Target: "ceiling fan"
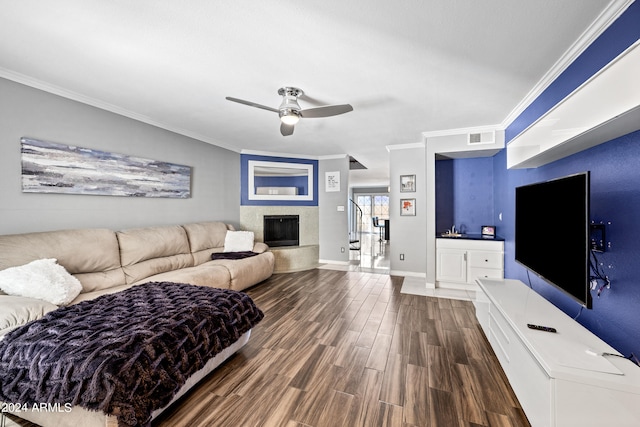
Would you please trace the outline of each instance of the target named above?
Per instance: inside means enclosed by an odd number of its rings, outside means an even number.
[[[338,115],[352,111],[353,107],[349,104],[331,105],[305,109],[302,109],[298,103],[298,97],[302,96],[304,93],[301,89],[293,87],[283,87],[278,90],[278,94],[283,97],[282,102],[278,108],[274,108],[232,97],[226,97],[227,100],[270,111],[278,113],[281,121],[280,131],[283,136],[288,136],[293,134],[295,124],[302,118],[318,118]]]

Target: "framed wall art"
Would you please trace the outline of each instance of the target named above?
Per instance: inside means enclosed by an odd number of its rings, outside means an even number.
[[[482,226],[481,227],[481,236],[484,238],[488,238],[492,239],[496,237],[496,226],[492,225],[484,225]]]
[[[325,172],[325,192],[340,192],[340,171],[336,171],[334,172]]]
[[[191,189],[191,167],[177,164],[86,148],[73,145],[67,145],[22,137],[21,141],[22,167],[22,191],[26,193],[48,193],[140,197],[179,198],[189,198]]]
[[[400,178],[400,192],[415,192],[416,190],[416,175],[414,174],[412,175],[401,175]]]
[[[400,211],[400,215],[403,216],[416,216],[415,205],[416,198],[411,198],[413,199],[400,199],[401,208]]]

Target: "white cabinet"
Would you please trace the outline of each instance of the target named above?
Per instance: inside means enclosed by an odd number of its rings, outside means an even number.
[[[437,238],[436,243],[436,279],[438,287],[463,288],[475,288],[475,279],[479,277],[488,278],[502,278],[504,273],[503,258],[504,245],[503,241],[487,240],[476,240],[452,238]]]
[[[595,75],[560,102],[514,139],[507,146],[507,168],[527,168],[538,167],[632,132],[640,128],[640,87],[636,78],[640,73],[640,44],[636,44],[611,62]]]
[[[474,303],[478,320],[530,422],[533,427],[599,427],[607,425],[619,427],[640,426],[640,368],[628,360],[614,356],[603,356],[604,352],[618,354],[614,349],[521,282],[516,280],[488,279],[478,279],[479,290]],[[529,329],[527,323],[555,327],[558,333],[552,333]]]
[[[467,254],[465,250],[457,249],[437,249],[437,281],[443,281],[461,283],[467,283],[467,267],[466,262]]]

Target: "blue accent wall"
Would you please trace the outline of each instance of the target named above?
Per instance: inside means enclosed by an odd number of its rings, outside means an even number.
[[[482,225],[496,225],[494,221],[494,196],[493,159],[489,157],[481,158],[458,159],[452,160],[440,160],[436,162],[436,231],[441,232],[451,228],[455,223],[456,229],[465,233],[480,233]]]
[[[454,225],[464,233],[480,233],[482,225],[494,225],[493,220],[494,205],[493,200],[493,189],[494,183],[492,166],[493,162],[492,158],[473,158],[469,159],[458,159],[454,161]]]
[[[294,158],[265,156],[245,154],[241,154],[240,159],[241,165],[240,169],[241,199],[241,205],[246,206],[318,206],[318,161],[316,160]],[[304,164],[313,166],[313,200],[304,201],[290,200],[249,200],[248,195],[248,160]],[[308,194],[308,189],[306,183],[302,184],[293,181],[287,186],[294,186],[299,187],[299,194]]]
[[[455,223],[453,182],[454,178],[454,160],[438,160],[435,164],[435,188],[436,216],[436,232],[440,233],[445,231],[450,228]]]
[[[640,164],[640,130],[601,145],[535,169],[506,170],[506,151],[504,150],[494,157],[494,198],[496,202],[496,219],[505,241],[505,277],[522,280],[571,317],[579,316],[577,321],[625,355],[633,354],[640,356],[640,184],[638,168]],[[593,309],[580,311],[580,305],[546,282],[533,274],[527,275],[526,269],[514,261],[514,240],[515,188],[522,185],[543,181],[587,170],[591,172],[591,220],[606,223],[606,239],[612,245],[605,253],[597,255],[602,267],[611,280],[611,289],[604,289],[599,297],[593,291]],[[550,245],[557,239],[562,239],[562,224],[540,224],[545,231],[541,238],[547,238]],[[562,259],[548,259],[549,263],[562,263]],[[503,221],[499,223],[497,216],[502,211]]]
[[[505,239],[505,276],[524,281],[571,317],[579,316],[577,321],[625,355],[640,355],[640,238],[640,131],[632,133],[536,169],[506,170],[506,150],[502,151],[493,158],[494,200],[494,219]],[[591,220],[608,223],[606,240],[611,242],[611,248],[598,259],[613,284],[598,297],[593,293],[593,309],[580,311],[580,306],[553,286],[532,274],[528,276],[526,270],[514,261],[514,191],[517,186],[564,176],[588,170],[591,171]],[[635,2],[540,95],[505,131],[506,141],[511,140],[640,38],[640,2]],[[554,239],[561,238],[562,224],[544,224],[549,244],[553,244]],[[502,212],[503,222],[497,219]],[[563,262],[550,259],[549,262]]]

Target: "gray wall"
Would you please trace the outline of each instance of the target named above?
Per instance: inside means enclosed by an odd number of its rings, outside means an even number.
[[[319,159],[318,187],[319,229],[319,257],[321,261],[335,261],[346,264],[349,260],[348,212],[348,194],[349,160],[346,154],[343,158],[333,159]],[[325,192],[325,172],[335,172],[340,171],[340,192]],[[343,206],[345,211],[338,211],[338,206]],[[344,247],[344,253],[340,249]]]
[[[220,220],[239,225],[240,189],[239,154],[118,115],[0,78],[0,234],[5,234],[73,228],[102,227],[116,229],[212,220]],[[21,193],[21,167],[20,140],[23,136],[54,142],[192,166],[192,190],[190,199],[166,199],[27,193]]]
[[[426,268],[425,261],[427,257],[426,249],[427,215],[427,196],[425,172],[425,149],[424,144],[419,143],[402,146],[394,146],[390,151],[390,252],[391,274],[420,277],[426,277]],[[416,199],[416,216],[400,216],[400,200],[405,198]],[[416,192],[400,192],[400,175],[416,175]],[[400,261],[400,254],[404,254],[404,260]]]

